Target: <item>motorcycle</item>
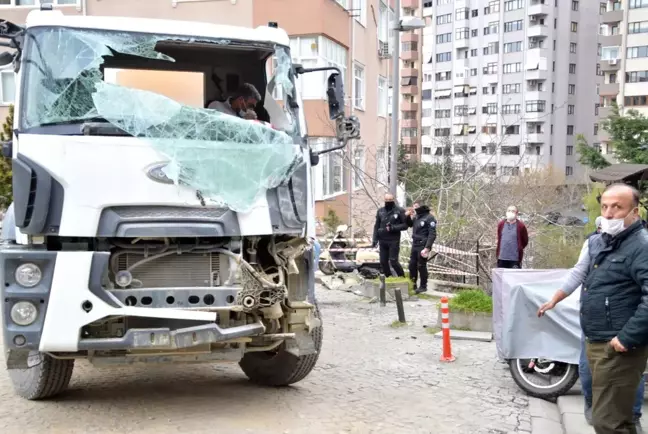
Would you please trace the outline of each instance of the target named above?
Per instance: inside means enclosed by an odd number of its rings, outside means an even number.
[[[579,378],[579,365],[538,358],[536,359],[512,359],[508,360],[509,370],[515,383],[530,396],[543,399],[554,399],[567,393],[572,388]],[[546,379],[556,378],[555,382],[549,383]]]
[[[348,225],[341,225],[336,228],[335,235],[321,253],[319,259],[319,268],[322,273],[326,275],[332,275],[336,272],[350,273],[356,270],[365,278],[370,279],[374,279],[378,277],[380,273],[380,264],[378,252],[369,245],[352,244],[345,236],[349,229]]]

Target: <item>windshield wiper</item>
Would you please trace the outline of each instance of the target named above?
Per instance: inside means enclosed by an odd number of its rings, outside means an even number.
[[[112,124],[103,117],[93,117],[95,118],[79,119],[71,119],[40,123],[31,128],[38,128],[56,126],[74,125],[79,124],[78,134],[90,136],[132,136],[132,135]]]

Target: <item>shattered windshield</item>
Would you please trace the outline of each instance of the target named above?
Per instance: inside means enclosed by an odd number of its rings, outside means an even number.
[[[111,83],[105,79],[105,63],[120,54],[143,65],[147,62],[162,62],[172,67],[175,59],[155,49],[158,43],[168,41],[192,44],[198,40],[173,36],[56,28],[30,29],[22,61],[24,72],[20,123],[23,131],[55,125],[73,125],[77,134],[81,134],[80,125],[87,121],[110,123],[128,134],[146,141],[169,161],[164,170],[166,175],[176,183],[188,185],[197,190],[207,201],[227,206],[236,211],[248,211],[265,191],[287,181],[303,160],[296,131],[296,117],[285,109],[282,131],[262,122],[248,120],[207,108],[186,105],[159,93]],[[274,46],[277,66],[268,85],[281,84],[287,95],[292,95],[291,59],[286,47]],[[227,45],[233,42],[222,40],[200,40],[201,44]]]

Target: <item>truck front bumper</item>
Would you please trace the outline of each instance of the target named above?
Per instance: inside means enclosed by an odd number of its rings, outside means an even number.
[[[5,349],[10,351],[71,352],[90,350],[179,349],[263,334],[266,327],[260,322],[231,327],[220,327],[217,323],[217,313],[192,309],[204,307],[218,307],[231,308],[238,289],[234,287],[192,288],[141,288],[133,292],[140,307],[126,305],[129,290],[111,291],[105,290],[102,285],[103,278],[108,269],[109,252],[58,252],[5,248],[0,253],[3,280],[0,291],[4,305],[3,312],[3,333]],[[86,339],[81,337],[81,330],[84,326],[108,317],[132,317],[188,321],[195,321],[197,325],[174,330],[167,328],[133,328],[126,331],[123,336],[118,338]],[[38,284],[31,288],[25,288],[16,282],[15,271],[18,266],[25,263],[34,263],[40,268],[42,277]],[[28,325],[18,325],[11,319],[11,309],[17,302],[26,301],[36,305],[38,313],[36,320]],[[183,298],[179,294],[191,296]]]

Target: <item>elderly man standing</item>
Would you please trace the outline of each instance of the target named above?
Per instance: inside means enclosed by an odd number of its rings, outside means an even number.
[[[523,222],[518,219],[518,210],[516,206],[512,205],[508,207],[506,214],[506,219],[499,222],[497,229],[497,246],[496,250],[497,260],[497,268],[513,268],[517,269],[521,268],[523,256],[523,252],[528,243],[528,234],[527,229]]]
[[[639,192],[633,187],[622,184],[616,184],[607,188],[601,198],[601,233],[591,236],[584,245],[578,262],[570,274],[576,281],[557,291],[553,298],[539,309],[538,315],[542,316],[573,291],[572,287],[582,282],[580,315],[582,328],[585,339],[585,348],[592,378],[592,423],[597,434],[635,434],[639,432],[634,408],[640,383],[648,358],[648,235],[639,217]]]

